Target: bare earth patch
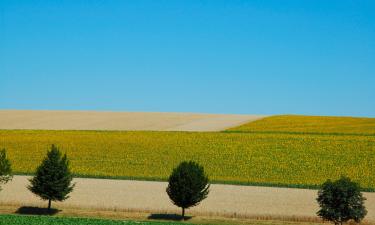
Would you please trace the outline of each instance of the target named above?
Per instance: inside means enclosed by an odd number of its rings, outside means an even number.
[[[138,130],[161,131],[218,131],[233,127],[255,120],[265,117],[258,115],[241,115],[219,114],[176,113],[140,112],[109,112],[87,111],[63,111],[19,110],[0,110],[0,129],[30,129],[53,130]]]
[[[211,186],[211,191],[207,199],[202,202],[199,206],[189,209],[187,214],[199,215],[224,216],[246,218],[284,219],[305,220],[312,221],[317,220],[315,214],[319,207],[315,201],[317,192],[316,190],[280,188],[227,185],[215,184]],[[76,187],[70,198],[62,203],[53,203],[54,207],[100,210],[125,211],[159,213],[180,213],[180,210],[171,203],[165,191],[167,182],[136,181],[122,180],[75,178]],[[42,201],[27,190],[29,176],[15,176],[11,182],[3,186],[3,190],[0,193],[0,204],[7,205],[40,206],[45,207],[48,202]],[[375,193],[365,193],[368,214],[366,218],[369,221],[375,221]]]

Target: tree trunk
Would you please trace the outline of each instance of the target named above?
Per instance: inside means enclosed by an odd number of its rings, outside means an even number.
[[[182,219],[185,220],[185,209],[186,208],[182,207]]]
[[[52,209],[51,208],[51,199],[49,199],[48,202],[48,210]]]

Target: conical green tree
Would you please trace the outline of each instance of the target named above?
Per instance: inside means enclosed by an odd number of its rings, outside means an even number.
[[[192,161],[184,162],[180,163],[178,167],[173,170],[169,178],[169,183],[166,191],[173,203],[177,206],[182,208],[182,218],[185,219],[185,209],[198,205],[200,202],[206,198],[209,192],[209,180],[207,176],[204,171],[204,168],[197,163]]]
[[[12,175],[11,163],[7,157],[5,149],[4,149],[0,151],[0,184],[5,184],[11,180],[13,176]],[[0,189],[1,191],[1,186]]]
[[[69,168],[69,162],[65,153],[62,157],[62,155],[58,148],[52,144],[51,150],[47,152],[47,157],[43,160],[42,164],[38,167],[35,175],[30,181],[30,185],[28,188],[30,191],[37,195],[44,200],[48,200],[48,211],[51,207],[51,201],[63,201],[69,197],[68,194],[73,191],[74,186],[71,182],[73,178],[72,174]]]

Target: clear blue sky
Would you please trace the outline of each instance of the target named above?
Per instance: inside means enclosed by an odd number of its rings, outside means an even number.
[[[52,109],[75,110],[193,112],[255,114],[299,114],[365,116],[375,117],[375,1],[347,0],[244,1],[221,0],[203,1],[158,1],[154,0],[116,1],[24,1],[0,0],[0,109]]]

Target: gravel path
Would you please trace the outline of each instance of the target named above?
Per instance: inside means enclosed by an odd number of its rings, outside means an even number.
[[[234,215],[254,217],[254,216],[279,217],[291,217],[314,218],[318,207],[315,201],[317,191],[313,190],[246,186],[226,185],[215,184],[211,186],[211,191],[207,199],[203,201],[201,205],[190,209],[186,212],[193,214],[222,215]],[[87,208],[91,209],[110,210],[134,210],[156,212],[181,212],[170,202],[165,190],[167,183],[163,182],[139,181],[100,179],[75,178],[76,187],[70,198],[62,203],[53,203],[53,206]],[[3,186],[3,190],[0,193],[0,204],[16,204],[26,206],[41,206],[45,207],[47,203],[40,200],[27,190],[29,176],[15,176],[11,182]],[[364,193],[367,198],[366,204],[368,211],[367,219],[375,222],[375,193]]]
[[[88,111],[77,111],[23,110],[0,110],[0,129],[30,129],[53,130],[139,130],[162,131],[220,131],[259,119],[265,116],[253,115],[208,114],[188,113],[169,113],[147,112],[110,112]]]

